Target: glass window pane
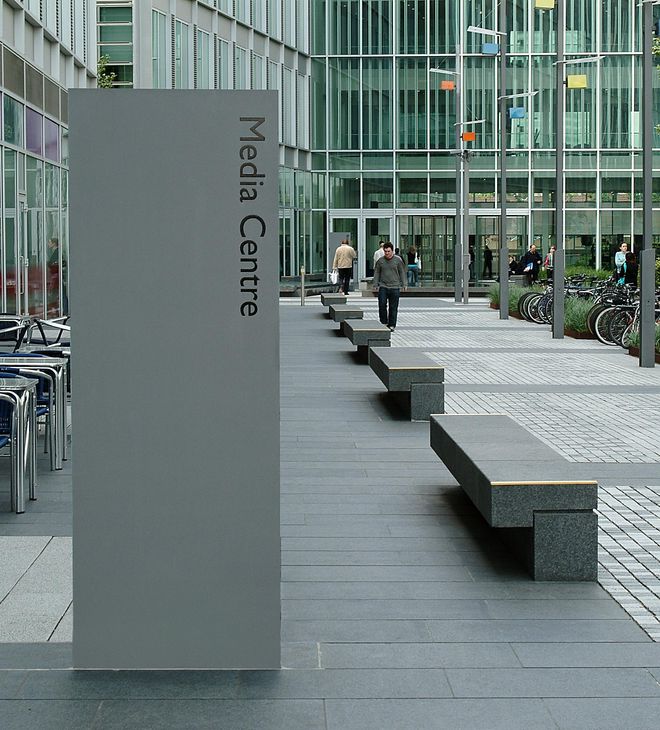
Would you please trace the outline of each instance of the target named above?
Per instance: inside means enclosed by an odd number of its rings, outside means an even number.
[[[398,3],[399,11],[399,53],[426,53],[426,32],[427,26],[426,9],[426,0],[402,0]]]
[[[398,206],[406,208],[428,208],[428,201],[427,177],[418,173],[399,173],[398,178]]]
[[[422,58],[399,59],[397,71],[398,110],[399,118],[399,147],[405,149],[425,149],[427,145],[426,133],[428,116],[426,103],[427,91],[427,60]]]
[[[100,22],[132,22],[132,7],[110,7],[106,6],[98,8],[98,17]]]
[[[339,208],[361,208],[360,193],[360,183],[359,174],[351,173],[330,173],[329,178],[330,202],[330,207]]]
[[[60,149],[59,145],[60,139],[60,128],[56,123],[47,118],[44,120],[45,140],[45,156],[49,159],[59,163],[60,160]]]
[[[456,36],[457,20],[456,15],[458,11],[457,3],[447,0],[429,0],[429,21],[430,53],[455,53],[456,49]]]
[[[30,108],[26,108],[26,149],[31,152],[37,155],[43,155],[43,116]]]
[[[329,28],[329,52],[333,54],[359,54],[358,37],[360,13],[360,0],[329,0],[328,4]]]
[[[110,62],[119,63],[132,61],[132,45],[101,45],[99,48],[99,56],[106,55],[109,57]]]
[[[389,208],[393,207],[393,175],[380,173],[365,173],[363,177],[363,208]]]
[[[596,35],[595,0],[567,0],[566,7],[566,23],[565,48],[567,53],[592,52],[596,50]]]
[[[362,135],[362,149],[391,149],[393,144],[392,123],[392,64],[390,59],[363,59],[362,88],[362,120],[363,124]]]
[[[600,3],[601,21],[601,50],[608,52],[629,52],[632,48],[632,32],[631,21],[632,15],[636,8],[637,0],[608,0]]]
[[[391,54],[392,42],[392,0],[363,0],[362,5],[362,54]]]
[[[360,144],[359,135],[359,113],[360,109],[359,90],[359,68],[357,59],[334,58],[329,60],[329,92],[328,96],[330,117],[329,122],[329,149],[359,149]]]
[[[132,25],[127,25],[125,26],[99,26],[99,39],[101,42],[112,43],[130,43],[132,40]]]
[[[430,180],[430,201],[431,207],[450,207],[456,205],[456,176],[446,173],[432,173]]]
[[[18,146],[23,146],[23,105],[15,101],[10,96],[4,95],[4,138],[5,142]]]

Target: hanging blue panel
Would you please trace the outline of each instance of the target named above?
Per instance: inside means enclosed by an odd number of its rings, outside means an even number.
[[[483,43],[481,47],[481,53],[484,55],[497,55],[500,50],[499,44],[495,43]]]
[[[509,110],[509,115],[510,119],[524,119],[526,116],[526,109],[523,107],[511,107]]]

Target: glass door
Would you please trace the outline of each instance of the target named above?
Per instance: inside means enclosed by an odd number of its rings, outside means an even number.
[[[455,216],[441,216],[400,216],[398,220],[400,248],[404,263],[408,264],[408,255],[417,254],[420,260],[419,285],[438,285],[453,282],[453,269],[455,238]]]
[[[471,226],[469,241],[471,259],[470,272],[470,281],[480,283],[497,278],[499,269],[499,216],[482,216],[473,216],[470,221]],[[507,216],[507,245],[508,255],[513,255],[518,260],[527,251],[528,229],[528,216]]]

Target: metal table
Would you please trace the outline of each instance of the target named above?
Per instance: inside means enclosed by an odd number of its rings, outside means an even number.
[[[36,499],[35,489],[36,481],[36,413],[35,409],[37,380],[30,378],[0,378],[0,399],[10,404],[13,409],[11,436],[13,449],[11,507],[18,513],[23,513],[25,509],[25,479],[29,476],[29,496],[31,500]]]
[[[0,368],[13,368],[18,370],[20,374],[29,377],[33,374],[45,375],[51,382],[49,407],[51,408],[51,426],[54,436],[51,448],[51,469],[62,469],[62,462],[67,459],[67,445],[66,440],[67,424],[66,401],[66,375],[68,363],[67,358],[42,357],[0,356]]]

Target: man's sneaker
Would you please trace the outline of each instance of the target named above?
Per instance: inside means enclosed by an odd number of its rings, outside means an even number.
[[[393,326],[389,326],[389,329],[393,332],[395,331],[395,327]]]

